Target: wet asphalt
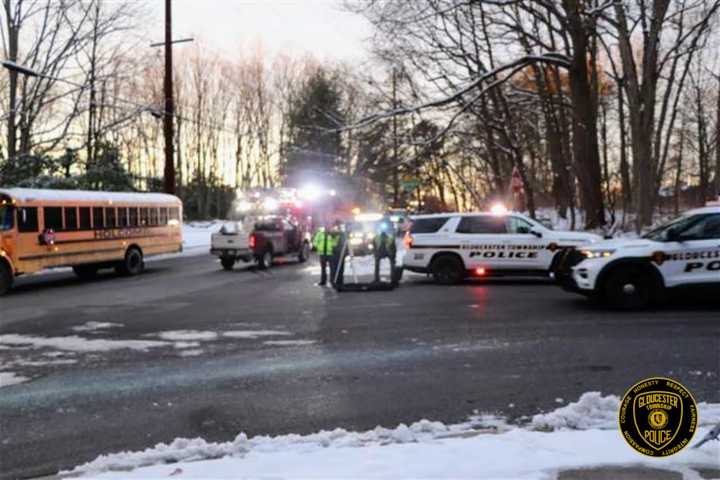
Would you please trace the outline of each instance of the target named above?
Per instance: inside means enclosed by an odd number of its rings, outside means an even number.
[[[456,423],[477,412],[501,415],[515,422],[574,400],[586,391],[620,395],[640,378],[665,375],[683,382],[699,401],[720,402],[720,299],[680,298],[651,311],[622,313],[565,292],[547,280],[523,279],[484,280],[451,287],[438,286],[422,275],[406,275],[400,288],[391,292],[341,293],[317,286],[317,265],[288,262],[265,272],[247,266],[225,273],[213,257],[202,256],[153,261],[143,276],[121,279],[109,273],[92,282],[82,282],[66,271],[19,279],[14,292],[0,299],[0,336],[54,338],[78,336],[79,340],[164,341],[160,346],[104,351],[70,351],[51,346],[31,348],[24,344],[0,345],[0,368],[31,379],[24,383],[0,388],[0,479],[47,475],[87,462],[104,453],[142,449],[180,437],[202,437],[211,441],[232,440],[238,433],[259,434],[307,433],[338,427],[359,430],[429,419]],[[217,338],[198,340],[162,340],[161,333],[171,331],[214,332]],[[88,322],[109,322],[117,324],[105,329],[78,332],[72,329]]]

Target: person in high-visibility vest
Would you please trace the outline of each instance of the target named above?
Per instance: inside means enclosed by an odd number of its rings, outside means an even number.
[[[334,269],[331,262],[333,253],[338,241],[337,235],[333,232],[329,231],[332,229],[325,227],[321,227],[315,234],[313,238],[313,245],[320,259],[321,273],[321,278],[318,284],[320,286],[326,285],[327,281],[327,273],[328,265],[330,268],[331,282],[333,281]]]
[[[375,264],[374,273],[374,282],[380,282],[380,277],[379,273],[380,267],[380,261],[384,258],[388,258],[390,264],[391,282],[396,284],[396,252],[397,254],[396,240],[393,225],[386,216],[379,224],[375,237],[373,239],[373,248]]]

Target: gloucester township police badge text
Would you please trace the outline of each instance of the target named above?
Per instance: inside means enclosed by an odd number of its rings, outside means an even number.
[[[682,385],[674,380],[662,377],[653,377],[638,382],[627,391],[620,404],[619,419],[620,432],[627,443],[638,452],[647,456],[664,457],[677,453],[689,444],[696,430],[697,422],[697,405],[690,392]]]

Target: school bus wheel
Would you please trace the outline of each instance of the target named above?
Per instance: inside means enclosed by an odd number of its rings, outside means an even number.
[[[12,286],[13,280],[13,275],[8,264],[4,260],[0,259],[0,295],[3,295],[9,291]]]
[[[136,247],[129,247],[126,253],[124,260],[115,268],[120,274],[128,276],[134,276],[143,272],[144,268],[144,262],[143,255],[140,249]]]

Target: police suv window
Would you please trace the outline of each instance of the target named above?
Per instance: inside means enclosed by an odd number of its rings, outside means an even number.
[[[463,217],[457,229],[457,233],[472,234],[503,234],[507,233],[506,222],[504,217],[486,216],[478,216],[474,217]]]
[[[720,215],[708,215],[682,233],[683,238],[688,239],[700,240],[709,239],[720,239]]]
[[[431,218],[427,218],[415,219],[411,220],[411,224],[410,233],[414,234],[418,234],[435,233],[448,221],[450,217],[433,217]]]
[[[532,228],[531,224],[523,219],[518,217],[512,216],[508,218],[509,232],[515,234],[525,234],[530,232]]]

